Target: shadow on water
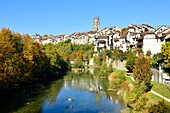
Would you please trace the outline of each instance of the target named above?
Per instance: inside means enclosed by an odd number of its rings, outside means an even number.
[[[95,113],[98,112],[114,112],[119,113],[120,110],[125,108],[125,105],[123,99],[118,95],[114,92],[110,92],[108,91],[109,83],[106,79],[101,79],[98,75],[98,71],[96,70],[92,70],[95,72],[91,73],[90,71],[87,73],[77,74],[73,73],[69,73],[61,79],[54,81],[49,85],[44,86],[41,88],[36,88],[27,90],[23,90],[18,92],[15,94],[10,94],[3,96],[0,97],[1,102],[0,105],[0,113],[53,113],[53,112],[57,113],[66,112],[64,113],[81,112]]]
[[[36,87],[34,87],[28,88],[24,90],[24,89],[17,91],[0,95],[0,113],[11,113],[15,112],[22,113],[40,113],[42,108],[42,104],[45,99],[48,98],[52,100],[55,100],[56,94],[58,93],[62,86],[63,81],[61,80],[63,79],[58,79],[56,83],[56,81],[54,81],[48,84],[47,83],[43,85]]]

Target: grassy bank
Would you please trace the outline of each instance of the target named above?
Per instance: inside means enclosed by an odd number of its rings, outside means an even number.
[[[149,93],[148,91],[147,96],[149,100],[149,103],[152,104],[158,103],[159,101],[163,101],[163,99],[159,97],[158,96],[153,94],[150,92]],[[166,107],[168,111],[168,113],[170,113],[170,103],[166,101],[164,101]]]
[[[153,84],[152,90],[168,98],[170,98],[170,87],[167,86],[163,84],[155,82],[151,82],[152,86]],[[148,104],[149,105],[153,104],[157,104],[159,101],[163,101],[163,99],[160,97],[151,93],[152,92],[147,92],[146,97],[149,99]],[[168,112],[166,113],[170,113],[170,103],[164,100],[164,102],[164,103],[166,107]],[[133,82],[130,77],[127,76],[127,80],[129,84],[132,84]],[[126,111],[129,109],[124,109],[126,110],[122,110],[121,113],[125,113],[130,111]]]
[[[127,75],[127,71],[123,70],[121,70],[115,69],[113,72],[113,73],[117,74],[124,73],[122,74]],[[125,76],[128,83],[131,84],[133,83],[132,79],[128,76]]]
[[[153,82],[152,81],[153,88],[152,86],[152,90],[162,95],[162,96],[166,96],[165,97],[170,99],[170,85],[168,88],[168,86],[161,83]]]
[[[123,70],[114,69],[113,73],[118,74],[122,73],[126,75],[127,73],[127,71]]]

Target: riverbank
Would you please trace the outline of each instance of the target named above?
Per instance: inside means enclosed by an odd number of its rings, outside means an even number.
[[[6,89],[1,89],[0,92],[0,96],[7,95],[14,95],[14,94],[22,92],[23,90],[27,91],[25,90],[38,89],[36,88],[40,89],[44,87],[45,86],[47,86],[52,82],[56,80],[62,79],[63,77],[67,72],[66,70],[65,72],[54,74],[49,75],[41,76],[41,78],[33,80],[26,81],[22,82],[18,82],[18,84],[14,85],[12,85],[14,86],[9,88],[8,86]]]
[[[170,86],[165,85],[161,83],[153,82],[152,81],[153,88],[152,86],[152,90],[156,92],[169,99],[170,99]]]
[[[168,97],[169,97],[169,90],[166,85],[162,86],[163,85],[158,83],[152,82],[153,87],[152,87],[151,91],[147,92],[146,92],[145,96],[148,101],[146,105],[150,110],[154,109],[154,108],[151,107],[153,106],[157,107],[155,109],[159,109],[159,107],[164,106],[166,109],[167,107],[167,113],[169,113],[170,109],[170,103],[165,99],[166,97],[161,96],[163,95]],[[128,93],[132,91],[135,86],[134,85],[134,79],[131,77],[132,76],[126,73],[126,76],[127,77],[123,78],[119,74],[126,72],[122,70],[116,70],[111,74],[118,74],[116,75],[112,75],[113,77],[112,76],[113,81],[111,80],[112,87],[109,89],[111,91],[118,91],[116,92],[122,95],[123,95],[123,96],[126,101],[126,98],[124,96]],[[121,113],[125,113],[130,112],[128,108],[127,108],[123,110],[121,110]],[[154,93],[159,92],[162,94],[162,95],[156,94]],[[120,88],[121,86],[123,87],[118,90],[117,90],[119,86]],[[153,92],[154,89],[157,92]],[[137,90],[141,90],[140,88]],[[110,89],[113,88],[115,89]],[[162,109],[164,109],[163,107]],[[123,90],[120,90],[121,89]],[[162,102],[163,101],[165,102]]]
[[[146,95],[148,97],[149,101],[148,103],[151,104],[158,104],[160,102],[164,101],[165,107],[166,107],[168,112],[166,113],[170,113],[170,101],[169,97],[170,99],[170,94],[169,87],[163,84],[155,82],[151,82],[152,87],[151,90],[152,91],[147,92]],[[126,76],[128,77],[130,81],[129,83],[133,83],[134,82],[134,78],[131,76]],[[122,113],[128,112],[126,110],[122,110]]]

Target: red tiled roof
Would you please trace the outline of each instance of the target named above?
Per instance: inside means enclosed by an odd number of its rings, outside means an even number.
[[[119,38],[114,38],[115,41],[119,41]]]
[[[97,37],[99,38],[108,38],[108,36],[107,36],[102,35],[102,36]]]
[[[126,28],[125,30],[120,32],[120,38],[123,39],[125,38],[128,32],[128,30]]]
[[[97,31],[89,31],[88,34],[93,34],[97,33]]]
[[[44,40],[50,39],[54,37],[52,36],[46,36],[48,37],[43,37]]]
[[[141,33],[141,35],[152,34],[156,34],[152,31],[149,31]]]

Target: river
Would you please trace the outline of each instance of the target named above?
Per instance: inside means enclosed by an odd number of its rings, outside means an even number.
[[[92,74],[89,71],[88,73],[78,74],[69,73],[62,78],[64,79],[57,80],[51,83],[50,85],[46,86],[42,86],[42,88],[33,89],[19,92],[16,94],[7,95],[3,97],[0,98],[1,99],[0,108],[0,113],[119,113],[121,109],[125,109],[125,105],[123,99],[115,93],[107,90],[108,88],[109,83],[107,79],[101,79],[98,75]]]

